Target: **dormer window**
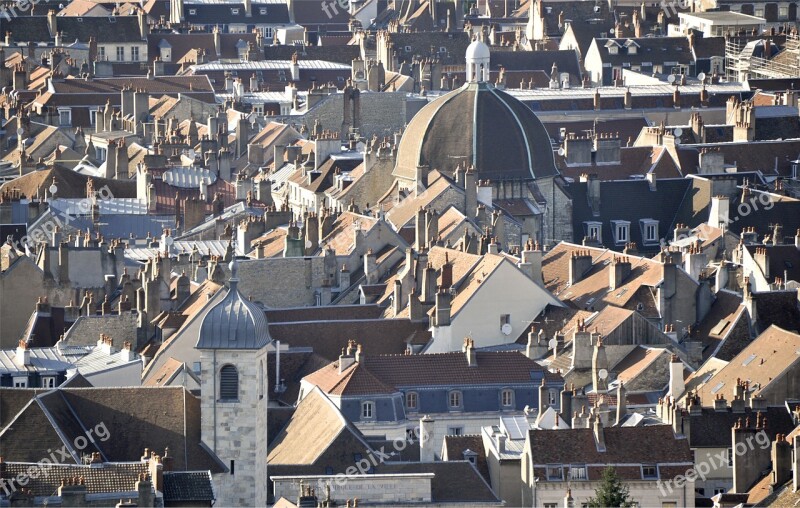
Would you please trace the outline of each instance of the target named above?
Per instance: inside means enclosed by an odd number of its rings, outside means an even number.
[[[627,49],[628,54],[632,55],[637,54],[637,46],[635,45],[629,45]]]
[[[561,464],[550,464],[546,466],[546,473],[548,481],[563,481],[563,469]]]
[[[514,404],[514,391],[509,388],[502,390],[501,395],[501,404],[504,409],[508,409],[513,408]]]
[[[259,11],[260,15],[266,15],[267,13],[267,9],[262,7]]]
[[[239,9],[237,8],[231,8],[231,14],[234,15],[238,15],[239,13]]]
[[[614,234],[614,242],[617,244],[623,244],[629,242],[629,238],[630,222],[628,221],[616,220],[618,221],[612,221],[612,231]]]
[[[197,14],[197,13],[196,9],[189,9],[188,11],[189,15],[193,16]]]
[[[448,396],[449,408],[452,411],[457,411],[463,409],[463,404],[462,395],[461,391],[454,390],[449,392]]]
[[[651,219],[641,219],[640,222],[642,237],[644,244],[651,244],[659,242],[658,221]]]
[[[608,47],[608,50],[609,54],[613,55],[617,55],[618,53],[618,47],[615,45],[611,45],[613,46]]]
[[[364,401],[361,405],[361,420],[373,420],[375,416],[374,407],[374,401]]]
[[[642,464],[642,479],[654,479],[658,478],[657,466],[654,464]]]
[[[602,223],[593,221],[584,222],[585,234],[588,238],[594,238],[598,243],[602,243]]]
[[[419,405],[418,394],[417,392],[408,392],[405,397],[406,405],[406,409],[410,411],[414,411],[418,409]]]

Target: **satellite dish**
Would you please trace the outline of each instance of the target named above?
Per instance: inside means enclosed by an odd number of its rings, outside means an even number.
[[[675,137],[679,137],[682,136],[683,133],[683,129],[679,127],[676,127],[673,132]]]
[[[25,132],[23,128],[19,127],[16,132],[18,137],[21,137],[24,133]]]
[[[55,195],[58,189],[56,185],[54,184],[52,184],[48,189],[51,195]]]
[[[501,328],[501,332],[505,335],[510,335],[512,331],[512,326],[508,323],[504,323]]]
[[[677,138],[674,139],[674,143],[675,145],[679,145],[681,142],[680,138],[675,137]]]
[[[557,346],[557,340],[554,338],[548,342],[548,347],[551,349],[555,349]]]
[[[700,73],[699,73],[697,77],[701,82],[705,82],[706,74],[702,72]]]
[[[165,240],[166,245],[168,246],[172,246],[174,242],[174,240],[171,236],[167,236]]]
[[[305,248],[307,249],[311,248],[313,244],[312,243],[310,240],[306,240],[305,244]]]
[[[595,13],[599,13],[600,11],[600,7],[599,5],[595,5],[594,7],[594,11]]]
[[[603,380],[607,379],[608,375],[608,371],[605,369],[600,369],[598,373],[598,377]]]
[[[669,75],[667,79],[668,83],[673,84],[674,84],[676,80],[676,76],[671,74],[672,75]]]
[[[565,152],[564,148],[563,147],[559,147],[558,151],[558,155],[560,156],[564,156]]]

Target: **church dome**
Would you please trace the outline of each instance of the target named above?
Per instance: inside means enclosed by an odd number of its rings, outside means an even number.
[[[207,313],[202,322],[198,342],[195,348],[202,349],[259,349],[267,344],[271,340],[264,311],[261,307],[243,296],[238,289],[237,263],[234,259],[230,266],[231,270],[230,287],[222,301],[217,304]]]
[[[449,93],[428,103],[410,121],[399,143],[395,176],[411,180],[415,178],[417,165],[423,165],[451,174],[459,163],[463,166],[474,165],[477,179],[504,180],[544,178],[558,174],[549,136],[541,122],[530,108],[507,93],[478,78]],[[477,53],[483,50],[484,43],[475,40],[469,47]],[[476,61],[488,59],[473,56],[466,61]]]

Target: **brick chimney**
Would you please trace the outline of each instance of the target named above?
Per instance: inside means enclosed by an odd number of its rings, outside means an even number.
[[[625,257],[622,258],[614,257],[609,266],[609,286],[612,291],[617,289],[623,285],[625,280],[631,274],[631,264],[629,258]]]
[[[569,271],[569,282],[571,286],[579,282],[592,266],[592,258],[589,250],[582,250],[580,251],[573,251],[570,258]]]

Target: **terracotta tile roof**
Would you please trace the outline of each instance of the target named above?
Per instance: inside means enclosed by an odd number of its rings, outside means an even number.
[[[727,361],[732,359],[750,340],[749,331],[745,336],[737,337],[738,334],[734,331],[742,318],[747,319],[740,295],[723,289],[716,294],[716,298],[705,317],[694,330],[694,337],[703,342],[703,358],[714,356]],[[720,348],[731,338],[732,346],[736,348],[733,352],[720,356]],[[725,350],[731,350],[727,346]],[[732,332],[734,336],[730,337]]]
[[[267,460],[271,467],[275,465],[314,465],[338,441],[348,452],[357,453],[362,452],[363,457],[371,449],[364,439],[362,434],[344,417],[336,406],[318,389],[313,389],[298,404],[294,413],[287,424],[270,445]],[[339,457],[343,462],[348,460],[343,457]],[[334,463],[324,465],[334,467]]]
[[[800,335],[782,329],[774,325],[766,330],[744,349],[727,365],[714,375],[698,389],[698,394],[703,405],[712,406],[717,393],[730,394],[739,379],[749,381],[752,395],[756,395],[767,387],[770,383],[795,365],[800,357],[796,354],[800,349]]]
[[[305,377],[305,381],[319,387],[323,392],[329,395],[352,396],[391,394],[398,392],[395,388],[384,383],[357,362],[346,368],[343,372],[339,373],[339,362],[337,361]]]
[[[627,385],[634,379],[647,369],[657,360],[659,356],[671,353],[664,348],[653,348],[640,346],[635,349],[613,368],[617,373],[617,379]]]
[[[517,351],[508,352],[484,351],[476,351],[477,366],[470,367],[467,362],[466,354],[461,352],[406,355],[370,355],[366,348],[361,364],[387,385],[399,388],[418,386],[446,386],[455,384],[463,386],[481,384],[530,383],[534,378],[543,376],[550,381],[555,382],[562,381],[561,377],[542,368],[539,364]]]
[[[533,451],[535,466],[549,464],[578,464],[623,465],[636,464],[635,468],[641,480],[641,473],[637,464],[665,463],[693,465],[694,461],[693,454],[686,439],[675,438],[671,426],[665,425],[638,427],[607,427],[603,429],[606,448],[605,452],[598,451],[592,429],[532,430],[528,432],[528,449]],[[659,468],[661,480],[665,478],[664,468]],[[681,471],[687,471],[685,465]]]
[[[622,286],[613,291],[609,291],[609,263],[612,257],[620,257],[619,253],[597,248],[585,247],[562,242],[546,253],[543,260],[542,270],[545,287],[565,302],[576,307],[583,308],[590,306],[598,311],[607,305],[624,306],[641,286],[654,286],[661,281],[662,275],[659,262],[641,257],[627,256],[631,263],[631,273],[625,280]],[[569,265],[571,253],[584,250],[592,256],[593,266],[576,284],[569,286]]]
[[[177,372],[184,367],[184,363],[177,360],[171,357],[161,366],[161,368],[146,379],[142,386],[165,386],[170,382],[171,382]]]

